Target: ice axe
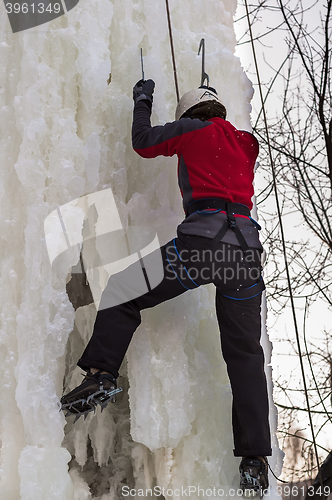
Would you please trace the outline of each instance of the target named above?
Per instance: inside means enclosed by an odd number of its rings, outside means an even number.
[[[207,82],[207,87],[209,87],[209,77],[207,73],[205,71],[205,40],[203,37],[200,42],[199,48],[198,51],[198,56],[200,53],[202,48],[202,64],[201,83],[201,87],[202,85],[203,87],[205,79]]]

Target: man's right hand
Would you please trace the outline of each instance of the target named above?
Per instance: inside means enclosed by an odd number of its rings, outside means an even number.
[[[153,100],[153,94],[155,86],[155,82],[151,79],[147,80],[139,80],[133,88],[133,97],[135,104],[139,101],[142,100],[146,100],[151,102],[152,104]]]

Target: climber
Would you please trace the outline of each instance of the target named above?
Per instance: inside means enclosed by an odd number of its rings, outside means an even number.
[[[133,149],[143,158],[153,158],[159,155],[178,156],[178,177],[186,217],[177,229],[177,237],[159,249],[163,258],[164,276],[159,284],[138,298],[124,300],[113,305],[112,298],[125,293],[140,263],[133,264],[123,271],[111,276],[103,293],[92,336],[78,364],[87,374],[82,384],[61,399],[62,409],[79,416],[92,410],[99,404],[103,407],[114,397],[119,369],[133,335],[141,321],[140,311],[175,297],[204,284],[213,283],[216,287],[216,311],[221,337],[222,352],[226,363],[233,396],[232,420],[234,441],[234,456],[243,458],[240,465],[241,487],[257,492],[268,487],[266,456],[271,455],[271,447],[268,417],[268,397],[264,366],[264,354],[260,344],[261,328],[261,294],[264,288],[261,272],[261,257],[262,249],[258,233],[259,225],[249,216],[252,206],[254,167],[259,148],[256,138],[249,132],[237,130],[226,118],[226,109],[213,88],[204,86],[186,93],[178,103],[174,122],[152,127],[150,121],[155,83],[151,80],[141,80],[134,86],[133,95],[135,104],[132,131]]]

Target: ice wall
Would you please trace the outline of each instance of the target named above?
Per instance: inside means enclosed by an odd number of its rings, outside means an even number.
[[[57,207],[84,195],[108,188],[112,188],[123,225],[147,225],[156,230],[161,244],[171,238],[183,216],[177,184],[175,159],[142,160],[132,151],[130,137],[132,110],[132,86],[140,77],[139,47],[143,48],[146,76],[157,81],[152,119],[154,124],[172,121],[176,104],[164,0],[127,1],[82,0],[67,15],[39,27],[12,35],[4,7],[1,3],[0,77],[1,171],[0,198],[1,308],[0,356],[1,498],[5,500],[58,500],[119,499],[124,484],[136,489],[158,486],[168,489],[165,498],[181,498],[171,492],[180,487],[221,488],[237,487],[238,459],[233,459],[230,415],[231,395],[224,364],[221,358],[219,336],[214,310],[214,293],[211,287],[200,289],[143,314],[144,322],[136,334],[121,372],[120,383],[125,390],[116,403],[100,414],[68,424],[57,406],[64,384],[70,390],[81,380],[81,371],[74,366],[90,336],[96,308],[91,304],[74,311],[66,293],[66,283],[72,262],[65,268],[52,272],[45,242],[44,220]],[[236,43],[231,21],[236,7],[236,0],[170,0],[180,93],[199,86],[201,59],[196,55],[200,38],[206,38],[206,70],[226,105],[229,120],[240,128],[248,129],[252,88],[233,52]]]

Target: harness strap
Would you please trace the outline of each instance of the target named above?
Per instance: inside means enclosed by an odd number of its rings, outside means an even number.
[[[232,204],[226,203],[227,219],[221,228],[213,239],[209,245],[209,248],[214,249],[218,243],[225,235],[229,229],[233,230],[243,252],[245,253],[250,249],[239,227],[237,226],[236,219],[234,216],[234,212],[232,212]]]
[[[227,214],[229,227],[233,230],[242,249],[244,253],[249,250],[249,247],[241,231],[237,225],[236,220],[233,214],[229,211],[229,207],[227,205]]]
[[[221,241],[229,229],[233,230],[241,248],[244,253],[250,249],[240,229],[237,224],[234,214],[244,215],[250,218],[250,212],[248,207],[241,204],[229,202],[225,200],[217,198],[208,198],[206,199],[196,200],[188,205],[186,212],[187,217],[198,211],[209,209],[216,209],[226,211],[227,215],[227,219],[216,235],[209,244],[209,248],[214,249],[219,241]]]
[[[228,220],[226,220],[216,235],[209,244],[209,249],[210,247],[212,251],[215,248],[219,241],[221,241],[227,232],[229,228]]]
[[[191,215],[195,212],[202,210],[211,209],[218,209],[224,211],[229,207],[231,212],[234,214],[246,215],[244,216],[250,217],[250,211],[248,207],[244,205],[237,203],[229,202],[223,199],[219,198],[207,198],[205,199],[196,200],[190,203],[186,208],[186,215],[187,217]]]
[[[237,289],[233,290],[229,290],[225,293],[222,293],[223,296],[230,299],[237,300],[244,300],[252,298],[262,293],[265,289],[265,285],[262,276],[259,281],[255,284],[249,287],[245,288]]]

